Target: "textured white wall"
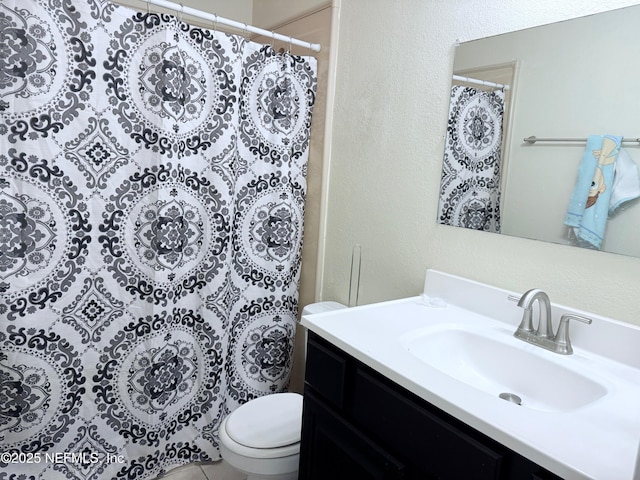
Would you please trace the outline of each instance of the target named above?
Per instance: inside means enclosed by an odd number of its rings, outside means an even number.
[[[297,17],[308,12],[313,11],[329,3],[331,0],[253,0],[253,21],[256,26],[267,29],[272,28],[280,24],[284,21]]]
[[[251,24],[253,15],[253,0],[234,0],[233,2],[222,0],[167,0],[169,1],[203,11],[214,13],[222,17],[244,23]],[[140,10],[147,10],[147,2],[140,0],[112,0],[116,3],[134,8]],[[177,13],[152,5],[149,6],[152,12],[167,12],[174,15]],[[201,24],[202,20],[196,21],[185,15],[184,20],[191,23],[197,24]]]
[[[425,267],[435,268],[516,291],[537,287],[547,290],[554,301],[640,325],[640,259],[438,225],[435,223],[454,43],[465,41],[639,3],[627,0],[402,0],[348,0],[341,2],[334,121],[331,146],[331,172],[327,210],[327,225],[322,276],[322,298],[347,302],[352,246],[362,244],[362,268],[360,304],[418,294],[422,289]]]

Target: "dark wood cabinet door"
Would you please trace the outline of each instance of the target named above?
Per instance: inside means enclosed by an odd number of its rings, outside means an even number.
[[[305,400],[303,416],[303,431],[300,466],[299,480],[395,480],[404,478],[404,465],[366,437],[319,400],[307,389],[305,393]]]

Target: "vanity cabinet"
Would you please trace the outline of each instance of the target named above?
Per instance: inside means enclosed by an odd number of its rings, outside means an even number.
[[[556,480],[560,478],[439,409],[360,362],[313,332],[309,332],[305,382],[299,480],[391,480],[395,479],[490,480]]]

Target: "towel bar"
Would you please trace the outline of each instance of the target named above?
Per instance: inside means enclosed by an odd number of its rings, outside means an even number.
[[[531,136],[524,138],[524,142],[530,144],[534,144],[537,142],[573,142],[586,143],[588,138],[539,138],[535,136]],[[620,141],[625,142],[629,142],[640,143],[640,138],[624,138]]]

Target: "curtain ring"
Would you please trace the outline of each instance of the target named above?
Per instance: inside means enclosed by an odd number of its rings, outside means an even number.
[[[292,40],[293,40],[291,36],[289,36],[288,53],[290,56],[291,54],[292,44]]]
[[[214,18],[212,26],[213,36],[216,41],[217,39],[217,31],[218,15],[214,13]]]
[[[244,37],[246,38],[248,34],[247,25],[248,24],[244,23],[243,34]]]
[[[182,3],[180,3],[180,10],[178,13],[178,19],[181,24],[183,21],[183,19],[184,7]]]

